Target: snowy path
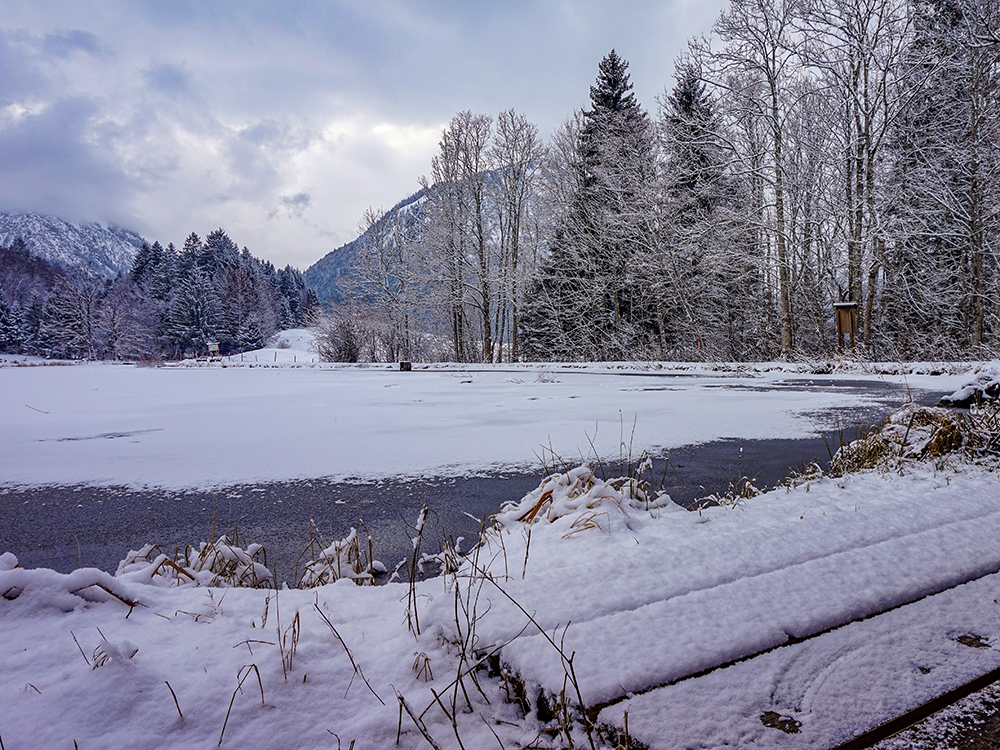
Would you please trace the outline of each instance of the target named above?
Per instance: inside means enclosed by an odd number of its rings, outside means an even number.
[[[624,712],[628,710],[630,735],[656,750],[723,746],[828,750],[965,682],[1000,666],[1000,650],[970,647],[955,639],[967,634],[999,633],[995,599],[1000,588],[1000,576],[993,575],[868,620],[856,622],[808,641],[787,646],[733,666],[634,697],[603,711],[599,720],[618,726],[624,725]],[[761,720],[769,711],[798,724],[796,733],[785,733]]]
[[[712,580],[699,580],[697,573],[677,591],[665,591],[653,584],[640,590],[647,601],[620,602],[609,592],[608,613],[593,618],[605,605],[583,613],[577,608],[562,609],[563,623],[573,621],[566,640],[566,649],[577,652],[576,665],[581,674],[600,675],[583,683],[583,697],[588,705],[602,703],[667,682],[858,619],[1000,570],[1000,497],[987,499],[994,512],[922,530],[902,533],[879,541],[844,540],[856,544],[837,552],[821,544],[821,535],[833,531],[829,527],[795,540],[794,548],[784,560],[775,560],[762,549],[775,541],[771,536],[744,535],[729,548],[730,560],[740,560],[736,566],[716,569]],[[564,675],[561,661],[541,635],[522,637],[503,652],[518,670],[550,688],[560,685]],[[634,562],[641,567],[660,569],[663,561],[643,560],[640,554]],[[646,653],[638,668],[630,658],[639,642]],[[946,505],[954,501],[954,493],[940,492],[940,501]],[[552,610],[540,624],[555,627]],[[659,626],[651,632],[646,630],[653,621]],[[754,566],[754,550],[762,551]]]
[[[574,621],[565,646],[577,653],[576,665],[581,674],[601,675],[584,683],[583,699],[590,705],[602,703],[661,684],[876,613],[1000,569],[1000,553],[994,541],[1000,536],[1000,513],[815,559],[648,604],[636,610],[617,612],[592,620]],[[547,642],[539,635],[521,638],[505,650],[505,656],[523,673],[548,686],[560,685],[564,674],[562,665]],[[638,667],[630,661],[639,642],[646,654]],[[701,623],[696,631],[683,626],[692,622]],[[660,625],[650,633],[647,629],[652,621]]]
[[[712,509],[703,518],[674,511],[647,525],[609,518],[611,534],[589,544],[586,555],[576,556],[572,538],[555,540],[569,525],[535,526],[533,543],[547,550],[529,557],[528,578],[506,582],[505,587],[557,641],[567,623],[564,651],[572,654],[584,701],[591,706],[611,703],[601,720],[613,723],[628,709],[632,734],[655,747],[715,747],[698,733],[686,745],[673,734],[665,745],[650,742],[693,706],[688,690],[734,678],[749,668],[739,665],[659,690],[658,686],[881,612],[1000,570],[1000,487],[974,473],[908,476],[861,475],[768,494],[766,503],[743,510]],[[970,661],[969,649],[949,641],[943,648],[958,655],[965,666],[950,666],[923,680],[925,689],[893,699],[891,690],[859,719],[866,729],[1000,664],[993,651]],[[528,681],[555,696],[564,685],[565,667],[549,641],[538,633],[520,637],[504,649],[503,658]],[[849,678],[858,690],[885,691],[882,657],[870,658],[893,643],[896,619],[911,616],[891,613],[856,626],[880,634],[856,659]],[[1000,640],[1000,583],[991,575],[973,590],[991,585],[987,611],[957,612],[948,627],[952,637],[969,632]],[[492,621],[519,622],[504,602],[494,602],[478,633],[498,641],[507,634]],[[749,731],[765,730],[758,717],[770,710],[788,715],[791,706],[765,692],[754,697],[757,714],[747,714]],[[826,653],[827,645],[843,637],[839,630],[795,647],[804,653]],[[514,533],[505,543],[507,559],[518,559],[524,548]],[[752,661],[768,665],[790,658],[788,647]],[[821,709],[792,701],[797,719]],[[833,746],[828,727],[819,732],[816,747]],[[650,718],[645,735],[635,732],[638,715]],[[908,637],[928,644],[934,639],[925,630]],[[712,702],[717,714],[730,716],[729,705]],[[773,678],[776,689],[789,689],[788,677]],[[764,746],[779,732],[767,728],[762,734]],[[899,610],[909,612],[933,605],[919,602]],[[923,601],[952,601],[950,592]],[[803,673],[819,680],[815,663]],[[626,588],[615,584],[624,574],[631,582]]]

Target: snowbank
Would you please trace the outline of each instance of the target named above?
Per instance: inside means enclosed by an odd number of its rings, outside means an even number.
[[[979,366],[974,369],[975,377],[963,385],[952,394],[943,398],[940,403],[945,406],[966,408],[975,403],[997,400],[1000,395],[1000,362],[994,361]]]

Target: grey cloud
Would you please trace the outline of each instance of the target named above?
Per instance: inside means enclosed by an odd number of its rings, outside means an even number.
[[[301,150],[306,148],[320,136],[319,131],[313,131],[303,123],[285,122],[271,118],[267,118],[254,123],[243,128],[237,133],[240,140],[258,147],[265,148],[276,152]]]
[[[285,215],[290,218],[301,218],[307,208],[309,208],[312,202],[312,196],[305,192],[301,192],[288,196],[280,196],[279,201],[280,205],[284,210]],[[279,215],[279,208],[272,208],[268,213],[268,219],[276,219]]]
[[[144,74],[144,79],[147,85],[151,90],[174,97],[190,94],[193,90],[193,85],[190,74],[181,66],[168,64],[160,64],[148,68]]]
[[[17,36],[0,31],[0,105],[8,104],[30,94],[36,95],[47,88],[46,82],[31,61],[23,43]]]
[[[229,158],[229,168],[233,175],[239,182],[239,192],[244,195],[266,190],[273,185],[276,175],[274,168],[261,149],[254,144],[235,139],[226,144]]]
[[[228,172],[232,181],[229,192],[247,199],[262,201],[279,188],[281,183],[281,167],[290,155],[308,146],[312,138],[305,129],[270,119],[264,119],[234,132],[225,133],[225,152],[228,158]]]
[[[244,128],[239,132],[239,137],[244,140],[255,145],[262,146],[283,141],[287,133],[287,129],[283,127],[273,120],[265,120]]]
[[[281,198],[282,203],[290,209],[294,209],[299,213],[311,204],[311,196],[307,193],[301,192],[294,195]]]
[[[41,50],[44,55],[66,58],[77,51],[96,56],[102,56],[106,50],[99,37],[92,33],[79,30],[50,34],[44,37],[41,44]]]
[[[5,156],[0,162],[0,209],[45,212],[71,220],[93,220],[112,221],[128,227],[135,224],[127,205],[129,196],[135,187],[130,178],[116,166],[116,159],[100,141],[93,142],[92,120],[97,111],[96,104],[84,98],[68,98],[59,101],[41,111],[0,127],[0,152]]]

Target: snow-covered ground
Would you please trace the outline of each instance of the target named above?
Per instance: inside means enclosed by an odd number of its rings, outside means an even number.
[[[401,748],[427,747],[422,731],[442,748],[467,747],[562,747],[558,719],[537,715],[539,693],[555,714],[559,695],[600,708],[599,722],[623,728],[651,747],[830,747],[1000,664],[1000,649],[972,647],[1000,643],[1000,549],[1000,489],[995,472],[947,462],[897,471],[822,479],[697,514],[643,499],[597,482],[554,522],[518,523],[554,484],[544,486],[502,517],[507,523],[460,575],[404,584],[362,588],[344,580],[317,589],[272,591],[169,586],[140,567],[118,577],[86,569],[64,576],[40,569],[0,571],[0,630],[0,735],[8,748],[61,746],[75,740],[82,747],[187,748],[230,747],[331,747],[380,748],[394,746],[399,729]],[[681,678],[766,650],[761,656],[688,679]],[[456,685],[456,677],[479,659],[488,667]],[[799,731],[791,735],[764,724],[771,714]],[[557,645],[573,660],[574,686]],[[835,627],[895,605],[888,614]],[[573,729],[576,746],[587,746],[582,726]],[[526,717],[518,706],[519,694],[531,706]],[[401,697],[422,728],[404,711],[400,724]]]
[[[839,477],[820,477],[694,514],[630,482],[604,483],[583,469],[551,480],[499,516],[502,525],[456,575],[364,588],[345,579],[312,590],[215,588],[164,563],[132,564],[116,576],[88,568],[67,575],[15,567],[13,555],[0,555],[0,740],[5,747],[156,748],[389,748],[410,748],[565,747],[558,702],[585,703],[610,735],[623,728],[650,747],[830,747],[1000,663],[1000,635],[1000,481],[994,468],[947,458]],[[201,363],[158,369],[105,365],[0,368],[0,461],[5,485],[86,482],[182,486],[305,476],[409,476],[522,465],[548,442],[569,460],[590,454],[588,433],[601,453],[617,457],[622,431],[637,451],[725,437],[789,437],[810,433],[839,410],[875,397],[834,385],[848,377],[899,388],[955,391],[970,375],[815,375],[767,367],[653,377],[638,366],[442,369],[402,373],[383,368],[301,367],[296,355],[281,368]],[[590,746],[574,712],[573,746]],[[804,377],[824,386],[813,390],[781,384]]]

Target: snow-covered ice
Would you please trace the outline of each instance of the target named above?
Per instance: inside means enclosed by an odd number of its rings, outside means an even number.
[[[218,485],[326,477],[333,479],[450,476],[504,469],[537,470],[541,452],[549,447],[569,463],[596,453],[617,459],[623,442],[637,454],[726,438],[764,439],[805,437],[841,424],[845,410],[904,400],[907,389],[953,390],[964,378],[960,375],[808,375],[775,367],[761,371],[651,370],[634,365],[606,366],[439,367],[403,372],[385,367],[301,365],[290,360],[310,356],[307,350],[277,348],[243,355],[244,362],[193,362],[158,368],[99,363],[68,366],[0,367],[0,485],[91,484],[201,489]],[[864,392],[838,385],[845,380],[870,382],[872,390]]]

